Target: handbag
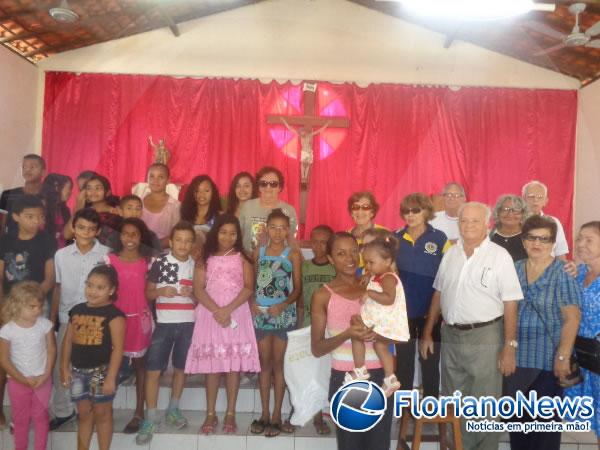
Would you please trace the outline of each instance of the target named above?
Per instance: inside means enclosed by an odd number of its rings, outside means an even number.
[[[565,378],[559,379],[558,383],[560,387],[564,388],[568,388],[577,385],[583,381],[583,377],[581,373],[580,367],[577,360],[574,355],[571,355],[570,360],[570,372]],[[525,303],[531,306],[534,310],[544,327],[544,329],[551,341],[554,341],[552,334],[550,333],[546,323],[538,310],[535,305],[533,301],[530,301]],[[527,275],[527,266],[525,262],[524,266],[526,283],[528,278]],[[558,344],[555,344],[556,348],[558,348]],[[527,287],[525,294],[526,294],[528,289]]]
[[[574,348],[578,362],[580,366],[600,376],[600,342],[595,338],[589,338],[577,335]]]

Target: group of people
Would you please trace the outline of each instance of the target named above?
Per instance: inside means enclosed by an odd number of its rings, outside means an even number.
[[[311,259],[305,259],[295,233],[297,224],[295,208],[279,199],[285,180],[278,168],[264,167],[253,176],[245,171],[234,176],[224,206],[215,182],[207,174],[194,177],[178,201],[167,193],[170,171],[165,164],[152,164],[147,170],[148,193],[142,198],[132,195],[116,198],[106,177],[88,170],[77,177],[78,194],[72,215],[67,204],[75,183],[65,175],[45,173],[45,162],[36,154],[23,158],[24,187],[3,192],[0,202],[3,218],[0,251],[2,318],[0,333],[0,398],[7,375],[16,450],[27,449],[29,425],[34,424],[36,449],[45,449],[48,431],[78,417],[78,448],[88,448],[95,428],[100,449],[109,449],[113,431],[112,404],[125,365],[135,373],[137,409],[123,432],[136,433],[137,444],[148,444],[161,423],[180,429],[188,423],[178,406],[188,374],[205,374],[206,415],[199,432],[211,435],[217,428],[216,399],[221,378],[224,374],[228,405],[221,424],[224,433],[236,433],[236,402],[242,373],[257,373],[263,413],[250,425],[250,432],[272,437],[295,430],[281,412],[286,387],[283,368],[288,332],[310,325],[313,355],[331,354],[330,396],[347,381],[371,379],[390,397],[399,387],[412,388],[415,381],[415,355],[418,351],[424,395],[439,396],[440,378],[443,393],[495,397],[534,390],[540,395],[590,395],[597,399],[596,414],[600,412],[600,376],[583,369],[583,382],[563,391],[572,375],[570,362],[576,335],[595,338],[600,329],[600,221],[583,224],[574,243],[581,265],[564,261],[569,251],[560,221],[542,213],[548,199],[547,187],[536,181],[524,185],[522,195],[503,195],[493,209],[494,227],[489,229],[492,210],[480,202],[467,202],[463,187],[451,182],[443,189],[444,210],[436,214],[430,196],[414,192],[401,199],[400,216],[406,225],[394,233],[375,223],[379,205],[371,192],[357,192],[348,199],[347,209],[354,224],[349,231],[336,232],[324,224],[310,231]],[[386,449],[390,448],[391,405],[381,421],[369,432],[355,434],[335,427],[339,449]],[[511,448],[560,448],[560,433],[511,433]],[[468,433],[463,429],[465,449],[498,449],[498,433]],[[159,378],[172,365],[171,397],[164,416],[157,411]],[[321,412],[312,419],[318,434],[331,432]],[[400,444],[406,446],[407,414],[403,415]],[[591,425],[600,434],[600,413]],[[270,409],[271,386],[275,401]]]

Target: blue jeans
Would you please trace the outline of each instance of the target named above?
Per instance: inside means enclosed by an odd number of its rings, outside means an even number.
[[[169,357],[172,352],[172,364],[175,369],[184,370],[188,352],[191,342],[194,326],[194,322],[186,322],[182,323],[158,323],[153,333],[151,343],[146,355],[146,370],[151,371],[162,371],[167,368]]]

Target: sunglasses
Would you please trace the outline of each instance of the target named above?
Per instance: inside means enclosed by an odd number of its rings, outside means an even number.
[[[404,216],[410,214],[408,213],[416,214],[414,215],[421,213],[423,209],[419,207],[416,207],[412,208],[402,208],[401,210],[401,214]]]
[[[504,207],[500,209],[501,214],[502,213],[507,214],[513,213],[514,214],[521,214],[523,211],[524,210],[520,208]]]
[[[258,182],[258,186],[262,188],[271,187],[271,188],[275,188],[279,187],[280,184],[279,181],[271,181],[261,180]]]
[[[373,209],[372,205],[368,204],[360,204],[356,203],[351,206],[351,210],[354,211],[360,211],[358,210],[368,211]]]
[[[527,241],[532,242],[538,241],[543,244],[546,244],[553,243],[552,238],[549,236],[537,236],[529,234],[526,234],[523,239]]]

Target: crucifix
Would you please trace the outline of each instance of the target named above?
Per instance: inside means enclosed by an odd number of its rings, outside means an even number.
[[[316,107],[316,95],[318,86],[316,82],[305,82],[303,85],[303,115],[295,115],[291,116],[271,114],[267,116],[267,124],[274,124],[283,125],[290,131],[299,136],[300,140],[300,203],[299,222],[302,226],[305,224],[308,195],[308,189],[310,181],[310,172],[314,159],[314,153],[313,149],[314,137],[317,136],[328,128],[349,128],[350,123],[348,118],[335,116],[319,116]]]

